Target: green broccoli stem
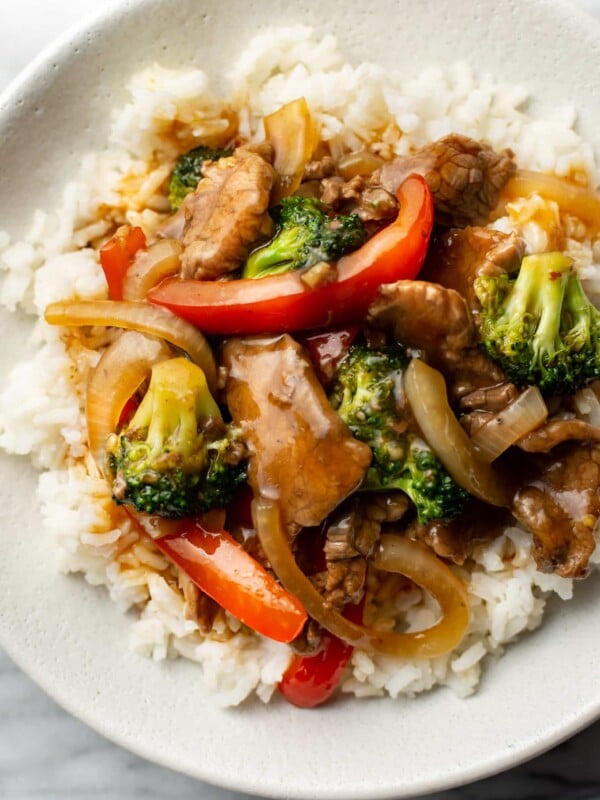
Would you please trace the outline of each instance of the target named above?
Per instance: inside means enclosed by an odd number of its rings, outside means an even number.
[[[540,319],[538,324],[539,338],[552,341],[557,340],[560,324],[560,312],[571,262],[560,253],[532,255],[524,258],[517,278],[505,305],[502,317],[508,322],[516,320]]]
[[[357,214],[331,216],[321,202],[314,198],[294,195],[283,199],[270,213],[276,224],[276,232],[271,241],[251,253],[243,269],[242,277],[252,279],[275,275],[298,269],[307,269],[320,262],[334,262],[344,254],[361,246],[366,241],[367,231]]]
[[[167,430],[166,442],[168,449],[175,449],[175,436],[177,440],[177,451],[187,462],[192,454],[194,445],[197,440],[197,427],[195,413],[196,398],[188,392],[181,392],[177,386],[159,384],[150,399],[151,411],[151,416],[146,438],[150,449],[150,456],[151,460],[157,460],[165,448],[165,434]]]
[[[424,524],[436,519],[450,519],[462,511],[468,494],[456,484],[416,429],[411,416],[402,399],[402,376],[408,362],[407,354],[398,346],[370,349],[365,345],[353,344],[340,366],[329,400],[355,437],[369,446],[373,454],[373,459],[360,491],[403,491],[414,504],[419,521]]]
[[[505,331],[507,345],[515,352],[530,346],[535,362],[547,366],[562,347],[560,336],[561,313],[565,292],[572,261],[559,253],[546,253],[528,256],[524,258],[518,275],[506,300],[495,327]]]
[[[243,277],[253,279],[260,278],[266,275],[275,275],[287,272],[291,269],[299,251],[306,245],[309,237],[309,232],[306,228],[295,227],[287,229],[283,229],[270,243],[255,250],[248,258],[243,273]]]
[[[590,340],[593,323],[597,320],[598,316],[596,309],[592,306],[583,289],[580,279],[576,273],[572,273],[569,277],[565,292],[564,307],[569,323],[569,329],[565,335],[565,339],[569,346],[576,352],[582,350]]]
[[[523,275],[523,290],[527,292],[532,306],[531,311],[539,320],[533,339],[533,351],[539,355],[542,363],[549,363],[563,346],[560,338],[561,316],[566,287],[572,264],[571,260],[559,253],[548,253],[526,257],[523,262],[515,287],[518,294],[521,290],[519,283]]]
[[[518,386],[537,385],[543,393],[550,395],[572,394],[600,376],[600,328],[598,312],[586,296],[579,278],[573,268],[572,260],[562,253],[555,252],[528,256],[523,260],[518,277],[513,281],[507,275],[478,277],[473,286],[481,304],[480,325],[481,344],[490,357],[499,363],[508,378]]]

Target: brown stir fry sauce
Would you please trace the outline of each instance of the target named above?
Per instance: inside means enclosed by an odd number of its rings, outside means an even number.
[[[223,352],[223,362],[228,371],[226,391],[227,404],[234,420],[241,425],[250,451],[249,483],[256,494],[280,501],[287,529],[292,535],[304,526],[316,526],[361,484],[371,460],[370,448],[352,437],[347,428],[332,408],[308,358],[299,344],[289,334],[273,338],[232,339],[226,343]]]
[[[473,286],[479,278],[514,274],[519,269],[526,247],[519,235],[485,227],[516,167],[511,151],[497,152],[464,136],[450,135],[408,156],[386,160],[370,150],[348,154],[337,162],[325,147],[304,166],[304,176],[296,195],[317,199],[330,214],[357,214],[371,236],[398,216],[397,188],[411,172],[423,175],[433,195],[436,224],[425,264],[417,280],[402,280],[382,286],[365,319],[336,340],[335,357],[312,364],[309,339],[289,334],[228,339],[221,349],[221,366],[226,375],[224,398],[233,422],[240,426],[250,454],[248,480],[254,494],[280,503],[288,536],[296,548],[296,558],[330,606],[339,610],[363,598],[368,567],[382,533],[392,530],[423,543],[445,561],[464,564],[478,546],[498,537],[507,525],[519,523],[532,535],[533,553],[539,569],[571,577],[584,576],[594,545],[593,531],[600,515],[600,429],[574,414],[571,398],[551,398],[549,420],[528,434],[499,462],[510,470],[516,489],[511,508],[497,508],[472,498],[455,519],[420,523],[405,493],[354,494],[364,482],[371,460],[371,448],[356,439],[332,407],[326,394],[349,344],[356,337],[372,348],[397,343],[422,356],[444,375],[451,407],[470,437],[520,397],[522,392],[478,346],[481,307]],[[277,179],[270,148],[242,145],[230,156],[208,164],[196,189],[187,196],[179,211],[164,223],[158,235],[182,241],[182,277],[228,281],[249,255],[270,237],[269,196]],[[209,626],[214,609],[190,586],[185,586],[187,607]],[[298,639],[298,649],[310,649],[319,638],[314,625]],[[244,545],[269,566],[254,536],[245,536]],[[306,528],[319,549],[315,560],[307,543]]]
[[[484,227],[504,185],[516,170],[510,151],[497,152],[464,136],[449,136],[411,155],[386,162],[373,156],[370,174],[360,174],[368,160],[360,153],[340,168],[329,154],[307,164],[300,194],[310,193],[337,212],[356,213],[367,223],[383,223],[397,214],[396,188],[414,170],[424,175],[434,195],[437,227],[420,280],[384,286],[369,313],[368,323],[390,340],[422,352],[443,372],[456,412],[464,415],[464,426],[472,433],[519,396],[520,392],[476,345],[479,304],[472,287],[476,278],[517,271],[524,253],[524,243],[518,236]],[[352,438],[330,406],[302,347],[288,335],[272,339],[233,339],[224,346],[223,362],[228,371],[226,398],[233,419],[243,425],[250,449],[250,483],[255,492],[280,499],[290,533],[325,522],[325,569],[316,580],[327,597],[340,606],[361,598],[367,560],[375,546],[383,520],[369,522],[369,503],[340,505],[362,482],[371,457],[367,447]],[[591,531],[600,512],[596,448],[586,444],[573,444],[565,454],[552,451],[564,442],[599,440],[599,429],[579,419],[552,419],[519,443],[522,451],[550,453],[539,477],[518,489],[513,508],[514,517],[533,534],[535,558],[540,568],[566,575],[582,575],[593,546]],[[267,156],[239,148],[235,156],[210,166],[195,193],[185,203],[183,274],[214,278],[204,244],[210,236],[215,261],[236,268],[258,239],[273,177]],[[510,514],[473,500],[463,514],[453,520],[420,525],[406,507],[393,524],[426,543],[440,556],[461,564],[478,544],[496,537],[510,520]],[[229,215],[238,240],[230,245],[231,235],[222,230],[219,214]],[[212,219],[207,222],[203,207],[212,206]]]

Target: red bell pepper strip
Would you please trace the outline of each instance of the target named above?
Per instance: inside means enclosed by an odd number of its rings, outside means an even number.
[[[199,520],[189,519],[168,522],[159,517],[130,514],[140,528],[151,535],[158,549],[185,572],[198,587],[228,611],[258,633],[281,642],[290,642],[300,633],[307,619],[307,615],[299,601],[289,593],[250,555],[225,531],[210,531],[202,527]],[[154,537],[166,530],[167,534],[158,538]]]
[[[148,298],[150,302],[163,306],[196,325],[205,333],[242,334],[306,330],[358,321],[365,315],[380,285],[415,277],[421,268],[426,252],[433,222],[432,196],[424,179],[412,174],[401,185],[398,191],[400,210],[396,220],[374,236],[358,250],[340,259],[337,265],[337,280],[310,289],[303,281],[301,272],[295,271],[259,279],[243,279],[224,282],[168,279],[150,291]]]
[[[323,631],[320,649],[315,654],[308,656],[295,655],[278,686],[279,691],[290,703],[303,708],[311,708],[323,703],[334,693],[342,678],[352,655],[353,647],[327,631]],[[364,600],[356,605],[348,605],[344,610],[344,616],[359,624],[362,623]]]
[[[131,264],[138,250],[146,248],[146,237],[141,227],[133,227],[129,225],[120,226],[113,236],[100,249],[100,263],[105,275],[109,291],[109,295],[112,300],[122,300],[123,281],[126,271]]]
[[[312,708],[325,702],[333,693],[339,684],[353,651],[353,646],[346,643],[328,632],[323,632],[321,645],[317,653],[310,656],[295,656],[286,671],[278,686],[279,691],[287,701],[301,708]]]
[[[127,425],[137,410],[140,404],[138,398],[134,395],[127,401],[120,414],[118,425],[118,429],[119,429]]]
[[[326,331],[311,333],[300,338],[301,342],[307,350],[320,382],[326,386],[330,384],[336,376],[339,366],[347,354],[350,347],[360,329],[358,325]]]

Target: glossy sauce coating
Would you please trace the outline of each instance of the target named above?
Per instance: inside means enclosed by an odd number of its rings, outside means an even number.
[[[310,363],[301,346],[288,335],[229,340],[224,347],[223,358],[229,373],[226,390],[228,406],[235,422],[242,426],[250,451],[249,480],[255,494],[280,503],[285,515],[284,523],[292,532],[301,527],[317,525],[346,497],[360,485],[371,459],[371,449],[353,438],[345,425],[331,407]]]

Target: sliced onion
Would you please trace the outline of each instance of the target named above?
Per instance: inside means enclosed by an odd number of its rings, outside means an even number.
[[[519,170],[507,184],[502,193],[501,199],[505,201],[527,196],[536,193],[547,199],[555,201],[562,211],[574,215],[593,228],[600,228],[600,196],[590,189],[577,185],[566,179],[554,175],[525,170]]]
[[[496,506],[510,506],[513,492],[507,481],[480,457],[475,447],[453,413],[448,402],[445,382],[441,373],[418,359],[413,359],[405,373],[404,387],[409,404],[416,420],[426,440],[456,482],[471,494],[486,502]]]
[[[345,180],[349,180],[358,175],[369,175],[383,165],[384,161],[381,157],[367,150],[362,150],[349,153],[343,156],[338,163],[338,170],[340,174]]]
[[[482,459],[488,463],[497,458],[511,446],[524,436],[539,427],[548,418],[548,410],[540,390],[536,387],[529,387],[504,409],[495,415],[478,430],[471,440],[476,447]]]
[[[210,389],[214,391],[216,384],[216,364],[211,350],[203,334],[194,326],[163,308],[139,302],[109,301],[68,301],[52,303],[46,308],[45,319],[49,324],[67,326],[112,326],[133,330],[163,339],[186,352],[190,357],[204,372]]]
[[[129,506],[126,511],[137,523],[150,538],[156,540],[181,533],[183,520],[166,518],[156,515],[138,511]],[[199,526],[206,531],[218,533],[225,529],[226,517],[226,509],[215,508],[196,516],[196,521]]]
[[[279,177],[271,199],[272,204],[278,203],[282,198],[292,194],[300,185],[306,165],[312,156],[318,140],[317,131],[305,99],[301,97],[291,102],[264,118],[265,139],[274,147],[274,167]]]
[[[396,535],[386,534],[381,538],[380,549],[375,558],[375,566],[379,569],[399,573],[411,579],[433,595],[440,605],[443,618],[430,628],[414,633],[382,632],[352,623],[326,603],[311,582],[297,566],[282,524],[278,507],[263,498],[253,501],[253,514],[259,539],[273,570],[285,588],[299,600],[309,615],[327,630],[347,642],[365,649],[401,658],[435,658],[448,652],[458,645],[465,634],[469,621],[468,599],[465,586],[446,564],[420,543]]]
[[[144,300],[150,290],[164,278],[176,274],[180,268],[180,256],[183,250],[183,246],[181,242],[175,239],[166,238],[158,241],[146,249],[138,251],[133,262],[126,272],[123,282],[123,301],[135,301]]]
[[[578,416],[593,426],[600,428],[600,402],[596,393],[593,388],[588,387],[577,392],[574,397],[574,401]]]
[[[163,341],[154,339],[137,332],[127,331],[108,347],[100,359],[88,383],[86,399],[86,413],[90,451],[103,474],[107,474],[106,455],[106,445],[108,437],[116,431],[123,408],[147,378],[154,364],[172,357],[173,352]]]

